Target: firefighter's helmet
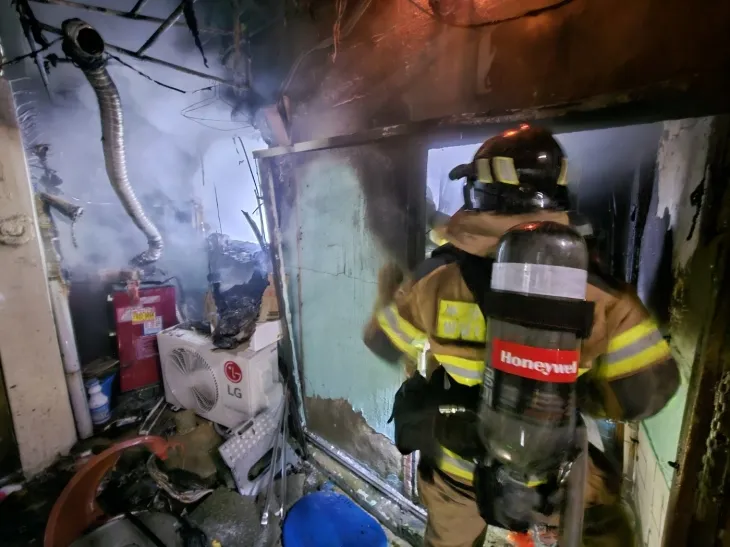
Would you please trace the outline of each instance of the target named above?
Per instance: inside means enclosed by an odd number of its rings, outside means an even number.
[[[562,148],[549,130],[524,124],[518,128],[506,131],[485,141],[476,153],[471,163],[455,167],[448,176],[453,180],[465,178],[464,193],[465,209],[488,211],[500,214],[517,214],[531,212],[542,209],[549,210],[565,210],[569,208],[567,185],[567,158]]]

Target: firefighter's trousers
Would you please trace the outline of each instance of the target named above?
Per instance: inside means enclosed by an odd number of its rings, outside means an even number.
[[[481,547],[484,542],[487,530],[486,524],[479,513],[474,495],[467,491],[461,491],[445,481],[438,472],[433,473],[433,478],[431,482],[425,480],[419,470],[418,487],[422,503],[427,508],[428,516],[424,547]]]
[[[424,547],[482,547],[487,531],[487,525],[479,514],[474,494],[468,489],[460,489],[456,483],[445,480],[438,472],[434,472],[432,481],[425,480],[420,469],[418,487],[422,503],[427,508],[428,516]],[[604,547],[632,547],[638,544],[632,522],[620,499],[609,492],[605,484],[606,478],[590,458],[585,497],[586,509],[583,541],[585,545],[600,545]]]

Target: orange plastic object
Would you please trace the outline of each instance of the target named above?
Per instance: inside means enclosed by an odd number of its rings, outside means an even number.
[[[510,532],[507,537],[508,541],[515,547],[534,547],[534,542],[531,533],[522,533]]]
[[[50,514],[44,536],[44,547],[67,547],[93,524],[104,519],[105,515],[96,501],[99,484],[108,472],[114,467],[124,450],[134,447],[144,446],[161,459],[167,459],[168,451],[178,445],[158,436],[142,436],[123,441],[114,445],[87,462],[70,480],[55,503]]]

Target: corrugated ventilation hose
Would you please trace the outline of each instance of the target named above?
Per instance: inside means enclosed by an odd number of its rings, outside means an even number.
[[[133,258],[130,263],[136,266],[143,266],[156,262],[162,254],[163,242],[160,232],[145,213],[130,184],[127,171],[124,137],[123,117],[119,93],[106,68],[106,59],[104,53],[104,41],[96,30],[82,20],[70,19],[63,22],[63,49],[66,54],[83,72],[96,94],[100,111],[102,130],[102,139],[106,168],[110,182],[127,213],[147,238],[148,249]]]

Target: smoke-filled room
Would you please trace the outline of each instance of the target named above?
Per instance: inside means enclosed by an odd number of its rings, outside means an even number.
[[[0,0],[0,546],[23,547],[727,547],[730,531],[730,148],[730,3],[635,0],[93,0]]]

